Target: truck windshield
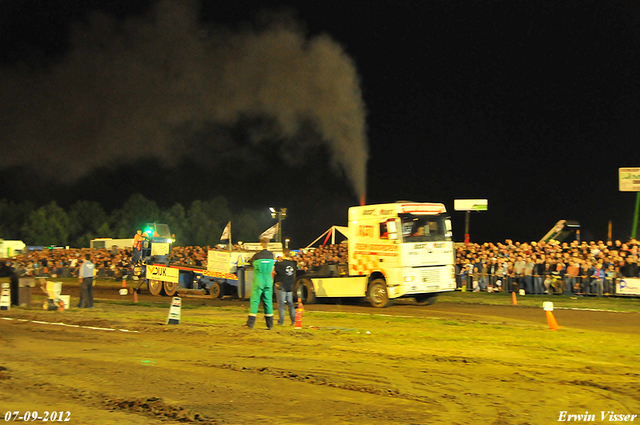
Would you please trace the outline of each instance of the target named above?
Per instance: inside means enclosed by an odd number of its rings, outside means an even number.
[[[446,222],[449,218],[445,216],[415,215],[411,214],[400,214],[402,237],[403,242],[445,241],[451,241],[451,231],[447,229]]]
[[[147,224],[147,228],[153,235],[153,237],[170,238],[171,236],[168,225],[167,224],[153,223],[149,223]]]

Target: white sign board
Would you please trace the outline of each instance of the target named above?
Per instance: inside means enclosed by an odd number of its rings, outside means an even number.
[[[640,278],[624,278],[616,281],[616,295],[640,295]]]
[[[177,297],[173,297],[169,313],[167,320],[167,324],[180,324],[181,308],[181,298]]]
[[[488,199],[455,199],[454,202],[454,210],[459,211],[488,211]]]
[[[215,271],[221,273],[228,273],[230,269],[230,252],[226,251],[222,251],[208,250],[208,257],[207,270],[211,271]]]
[[[0,295],[0,310],[10,310],[11,308],[10,284],[8,283],[3,283]]]
[[[622,191],[640,192],[640,168],[619,168],[619,190]]]
[[[169,244],[165,242],[154,242],[151,246],[151,255],[159,255],[157,256],[164,255],[169,255]]]

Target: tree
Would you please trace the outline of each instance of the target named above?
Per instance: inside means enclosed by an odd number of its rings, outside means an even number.
[[[0,200],[0,238],[5,239],[14,239],[21,240],[25,238],[22,230],[27,219],[30,213],[36,209],[35,204],[29,200],[18,204],[14,202],[5,200]]]
[[[232,215],[229,209],[227,200],[224,197],[220,196],[211,200],[203,202],[198,200],[193,202],[190,207],[187,215],[188,229],[187,233],[189,244],[200,246],[211,246],[218,243],[223,230],[228,221],[231,219]]]
[[[30,213],[22,229],[24,236],[24,240],[27,245],[39,245],[44,246],[53,245],[64,246],[68,244],[69,230],[69,218],[65,210],[58,206],[54,200],[48,204]]]
[[[70,234],[70,240],[75,247],[88,247],[91,240],[97,237],[111,237],[111,232],[108,226],[108,216],[100,204],[93,201],[78,201],[69,208]],[[102,226],[106,224],[108,233],[99,233],[98,229],[106,230]]]
[[[146,223],[156,222],[160,222],[160,210],[155,202],[146,198],[140,194],[134,194],[125,202],[121,208],[114,211],[112,215],[112,228],[115,238],[131,238],[135,234],[137,230],[142,230]]]
[[[169,209],[160,213],[160,220],[164,223],[168,224],[172,234],[175,234],[175,245],[184,246],[188,245],[187,237],[185,232],[188,227],[186,210],[180,203],[176,203]]]

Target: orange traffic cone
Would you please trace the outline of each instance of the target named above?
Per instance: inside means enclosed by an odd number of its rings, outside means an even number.
[[[124,277],[122,280],[122,288],[126,288],[127,287],[126,283],[126,279]]]
[[[555,331],[561,328],[557,323],[555,318],[554,317],[552,312],[550,311],[546,311],[547,320],[548,320],[549,329],[553,331]]]
[[[517,298],[516,293],[514,290],[512,293],[512,297],[511,304],[515,306],[517,306]]]
[[[304,310],[301,298],[298,298],[298,306],[296,310],[295,319],[295,329],[301,329],[302,327],[302,322],[301,324],[302,319],[302,315]]]
[[[138,295],[137,290],[134,289],[133,292],[133,302],[136,303],[138,302]]]

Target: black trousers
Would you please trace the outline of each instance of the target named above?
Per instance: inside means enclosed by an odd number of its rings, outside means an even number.
[[[93,307],[93,277],[87,277],[83,279],[81,285],[81,293],[80,302],[78,306],[80,308],[89,308]]]
[[[11,304],[17,306],[19,305],[19,276],[14,272],[13,272],[10,277],[10,288],[11,300]]]

